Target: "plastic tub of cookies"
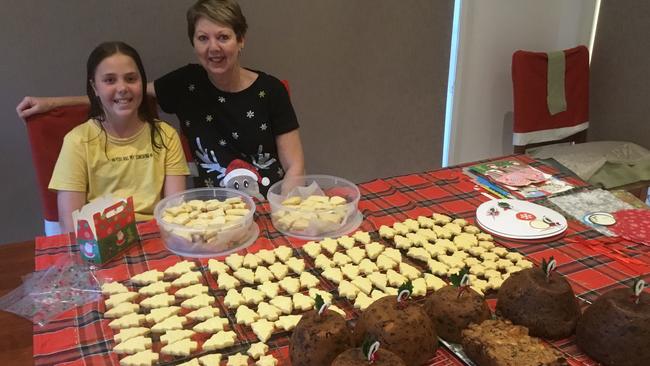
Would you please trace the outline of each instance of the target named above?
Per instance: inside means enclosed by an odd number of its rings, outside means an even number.
[[[357,186],[348,180],[334,176],[324,175],[307,175],[287,178],[272,185],[269,190],[267,196],[270,205],[272,222],[276,229],[286,235],[308,240],[319,240],[326,237],[335,237],[347,234],[358,228],[363,218],[358,209],[358,204],[360,197],[360,192]]]
[[[154,216],[157,221],[162,239],[169,250],[179,255],[190,257],[209,257],[228,254],[246,247],[253,243],[259,234],[259,230],[253,219],[256,207],[252,198],[246,194],[236,190],[227,188],[200,188],[189,190],[172,195],[161,200],[154,209]]]

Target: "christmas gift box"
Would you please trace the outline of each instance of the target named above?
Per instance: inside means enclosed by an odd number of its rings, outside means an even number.
[[[105,196],[97,199],[87,204],[79,210],[72,212],[76,230],[76,240],[79,246],[82,259],[98,264],[105,263],[127,248],[139,241],[136,225],[133,201],[132,197],[121,199]]]

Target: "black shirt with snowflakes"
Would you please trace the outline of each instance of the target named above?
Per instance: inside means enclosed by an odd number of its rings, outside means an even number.
[[[183,133],[187,138],[199,171],[199,183],[209,186],[224,186],[224,177],[228,178],[229,166],[240,165],[234,163],[242,160],[250,164],[257,170],[260,193],[265,195],[270,185],[281,179],[284,173],[279,159],[275,137],[299,128],[298,122],[287,91],[282,82],[274,77],[259,71],[253,71],[259,75],[251,86],[242,91],[234,93],[221,91],[211,83],[204,68],[197,64],[188,64],[154,81],[157,100],[163,111],[178,116]]]

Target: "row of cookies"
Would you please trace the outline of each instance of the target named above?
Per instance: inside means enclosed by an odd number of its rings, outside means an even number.
[[[128,365],[141,359],[154,359],[159,357],[148,350],[151,346],[151,338],[146,337],[151,333],[157,334],[162,346],[161,353],[173,356],[187,356],[197,349],[198,343],[190,339],[197,332],[210,334],[219,332],[203,343],[203,350],[218,349],[225,344],[233,345],[237,335],[231,331],[225,331],[224,326],[228,325],[228,319],[219,317],[219,309],[211,307],[216,300],[207,293],[208,287],[200,283],[202,276],[196,269],[196,264],[188,261],[182,261],[168,268],[164,271],[152,270],[133,276],[130,280],[132,285],[141,286],[137,292],[128,290],[125,286],[116,282],[108,283],[102,286],[107,297],[105,317],[111,317],[116,309],[122,308],[132,312],[110,322],[109,326],[120,332],[115,335],[116,345],[113,350],[117,353],[133,354],[122,359],[120,363]],[[137,303],[132,303],[138,295],[152,295]],[[177,297],[182,299],[181,306],[173,306]],[[172,286],[177,289],[173,295],[166,292]],[[141,309],[149,312],[143,315],[136,312]],[[142,327],[143,323],[148,323],[152,328]],[[191,329],[186,329],[190,323],[195,323]],[[185,315],[177,315],[182,311],[187,311]],[[163,279],[175,278],[168,282]]]
[[[380,227],[379,232],[384,239],[391,240],[395,247],[406,251],[407,256],[424,263],[431,273],[440,276],[448,276],[459,272],[461,268],[469,267],[471,286],[478,292],[482,294],[489,290],[497,290],[509,275],[524,268],[532,267],[532,262],[525,260],[521,254],[496,246],[491,235],[481,232],[479,228],[470,224],[464,219],[453,219],[448,216],[434,213],[432,217],[420,216],[416,220],[410,219],[394,223],[391,227],[384,225]]]
[[[246,353],[247,354],[238,353],[228,356],[226,366],[248,366],[249,362],[249,357],[255,360],[255,366],[277,366],[278,360],[268,353],[269,347],[265,343],[259,342],[250,346]],[[223,357],[222,354],[216,353],[194,358],[189,361],[180,364],[177,366],[219,366]]]

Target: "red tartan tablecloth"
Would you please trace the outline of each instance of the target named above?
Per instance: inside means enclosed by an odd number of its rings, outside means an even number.
[[[476,206],[489,199],[475,189],[475,183],[463,175],[460,166],[442,170],[375,180],[359,185],[362,195],[359,207],[365,217],[360,229],[371,232],[376,232],[381,224],[391,225],[395,222],[437,212],[467,219],[473,223]],[[522,253],[538,264],[542,258],[554,256],[558,263],[557,271],[569,278],[577,297],[592,302],[598,295],[615,287],[630,286],[633,279],[641,275],[650,283],[650,267],[623,263],[611,259],[576,241],[602,237],[598,232],[591,230],[574,220],[569,220],[569,227],[565,237],[554,242],[542,244],[525,244],[496,240],[499,244]],[[103,302],[99,301],[69,310],[44,326],[34,326],[34,365],[119,365],[118,358],[111,350],[113,346],[113,332],[108,326],[108,321],[102,318]],[[146,239],[119,258],[107,264],[98,273],[99,277],[121,280],[150,269],[163,269],[183,259],[166,250],[161,240],[156,237],[157,228],[153,222],[139,225],[139,230]],[[64,256],[78,255],[78,249],[72,245],[69,235],[36,238],[35,270],[43,270]],[[268,203],[258,205],[255,220],[260,229],[259,239],[246,251],[255,252],[263,248],[272,248],[285,244],[298,249],[305,242],[283,236],[271,224]],[[574,364],[592,364],[577,348],[572,338],[553,343],[556,347],[569,356],[569,361]],[[288,363],[287,335],[275,336],[268,342],[272,354],[284,365]],[[553,168],[536,162],[525,156],[517,156],[520,160],[568,181],[580,190],[588,185],[576,178],[566,176]],[[430,365],[458,365],[463,364],[452,353],[441,347]],[[257,339],[235,325],[242,346],[232,352],[244,350]],[[639,258],[650,264],[650,247],[630,246]],[[350,313],[356,312],[349,305],[336,303]],[[210,284],[215,281],[206,274],[206,281]],[[549,204],[542,199],[540,203]]]

